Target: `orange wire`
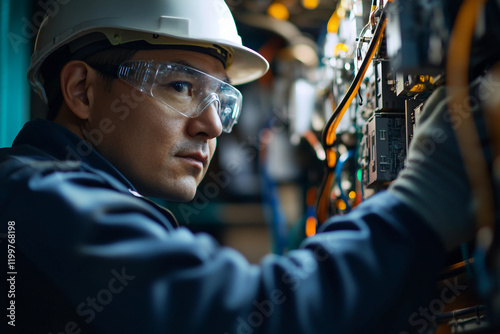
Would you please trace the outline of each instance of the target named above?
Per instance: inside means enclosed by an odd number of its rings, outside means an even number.
[[[319,200],[317,205],[316,212],[317,219],[319,223],[324,223],[329,217],[330,196],[330,192],[332,188],[334,180],[334,173],[329,173],[325,175],[324,186],[318,195]]]
[[[324,223],[329,216],[330,198],[330,193],[333,185],[334,177],[334,171],[337,160],[337,154],[333,146],[336,139],[336,130],[342,118],[352,102],[358,91],[368,68],[377,50],[382,39],[387,22],[387,18],[384,18],[380,23],[380,31],[376,38],[374,46],[365,57],[368,62],[356,76],[360,75],[359,80],[355,82],[355,86],[349,88],[350,93],[347,97],[347,99],[336,116],[332,114],[332,117],[335,117],[326,130],[326,135],[323,139],[323,144],[325,148],[326,158],[326,171],[327,175],[324,178],[322,185],[318,194],[318,199],[316,209],[317,218],[319,223]]]
[[[450,97],[448,105],[451,118],[456,121],[460,121],[460,126],[453,126],[472,190],[472,195],[474,199],[476,219],[476,226],[478,230],[483,227],[492,227],[494,223],[494,208],[493,191],[486,161],[483,155],[479,136],[472,115],[464,116],[460,114],[461,108],[468,100],[469,94],[469,80],[468,76],[471,46],[477,19],[481,10],[487,0],[466,0],[462,5],[458,13],[451,36],[447,59],[447,92]]]

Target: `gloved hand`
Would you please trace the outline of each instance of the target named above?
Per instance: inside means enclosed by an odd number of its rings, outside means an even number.
[[[446,250],[450,250],[462,243],[474,237],[474,220],[471,189],[456,138],[453,125],[459,125],[460,119],[451,120],[449,114],[445,88],[441,87],[436,90],[426,103],[423,110],[408,152],[406,166],[389,188],[389,191],[415,210],[423,219],[440,237]],[[469,110],[464,110],[463,117],[473,118]]]

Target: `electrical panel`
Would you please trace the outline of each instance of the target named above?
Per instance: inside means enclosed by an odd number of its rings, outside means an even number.
[[[326,156],[336,153],[337,157],[335,172],[331,178],[329,198],[331,210],[330,214],[345,214],[368,197],[388,188],[404,168],[408,150],[410,146],[421,115],[432,92],[445,83],[446,52],[457,8],[452,0],[376,1],[347,0],[339,2],[339,8],[331,20],[338,23],[326,34],[322,63],[318,71],[322,89],[328,88],[330,92],[317,95],[324,109],[315,111],[324,119],[324,125],[336,124],[334,142],[325,146]],[[461,254],[451,259],[439,278],[437,294],[450,279],[471,288],[459,298],[461,303],[450,303],[437,312],[434,321],[424,328],[413,327],[415,333],[489,333],[492,324],[485,311],[485,307],[473,292],[474,281],[467,273],[473,260],[470,256]],[[387,19],[387,26],[375,52],[370,53],[371,42],[379,37],[375,33],[383,14]],[[351,99],[337,122],[329,123],[329,118],[336,113],[349,94]],[[365,73],[353,95],[352,89],[360,72]],[[367,57],[371,62],[368,68],[363,68]],[[348,165],[343,163],[350,158]]]

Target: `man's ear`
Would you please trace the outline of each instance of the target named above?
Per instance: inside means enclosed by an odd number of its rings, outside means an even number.
[[[61,71],[60,79],[61,83],[61,89],[64,101],[68,108],[79,118],[83,120],[89,118],[89,109],[93,100],[93,92],[92,85],[95,80],[96,76],[95,72],[89,65],[82,61],[70,61],[65,65]]]

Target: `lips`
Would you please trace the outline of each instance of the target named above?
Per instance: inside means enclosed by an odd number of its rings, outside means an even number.
[[[200,152],[189,152],[187,153],[181,153],[177,154],[177,157],[180,158],[187,163],[200,168],[203,169],[206,165],[208,161],[208,155],[203,154]]]

